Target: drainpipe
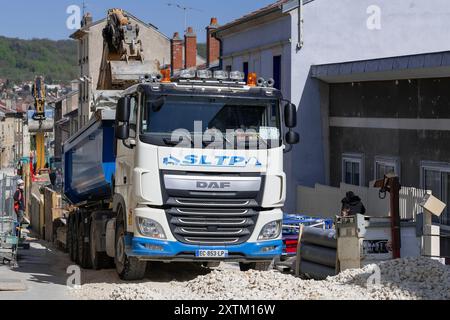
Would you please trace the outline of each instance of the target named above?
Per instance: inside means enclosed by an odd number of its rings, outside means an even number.
[[[217,35],[217,33],[215,33],[214,36],[214,38],[218,40],[220,45],[219,62],[218,70],[223,70],[223,43],[222,38]]]
[[[303,37],[303,0],[298,0],[298,41],[296,47],[297,52],[301,50],[302,49],[304,44]]]

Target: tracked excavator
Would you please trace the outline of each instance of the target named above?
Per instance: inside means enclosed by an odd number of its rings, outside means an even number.
[[[133,24],[127,14],[121,9],[115,9],[108,10],[107,19],[107,24],[103,31],[104,44],[102,62],[100,70],[99,80],[97,86],[97,90],[123,90],[140,81],[141,78],[153,72],[157,72],[160,66],[158,62],[145,60],[144,51],[142,42],[139,38],[140,32],[139,24]]]

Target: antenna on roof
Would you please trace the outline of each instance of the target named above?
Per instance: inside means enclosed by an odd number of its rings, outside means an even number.
[[[87,6],[84,0],[82,3],[82,15],[84,18],[86,10]]]
[[[184,6],[180,4],[176,3],[167,3],[167,6],[174,7],[175,7],[184,11],[184,30],[186,33],[187,29],[187,19],[188,11],[193,11],[204,12],[201,10],[196,8]]]

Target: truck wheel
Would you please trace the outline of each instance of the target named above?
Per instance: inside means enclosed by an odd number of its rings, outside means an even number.
[[[94,216],[91,220],[90,227],[90,255],[91,265],[94,270],[99,270],[103,268],[109,268],[113,263],[112,259],[111,258],[107,256],[106,252],[98,252],[96,249],[95,242],[96,236],[96,232],[98,232],[96,229],[96,225],[94,221],[95,217],[95,214]]]
[[[115,258],[116,270],[120,278],[125,281],[133,281],[140,280],[144,279],[147,265],[147,263],[140,261],[136,258],[127,256],[125,250],[126,247],[125,242],[125,231],[123,223],[119,221],[116,230],[116,249]]]
[[[241,263],[239,264],[240,268],[241,271],[244,272],[251,270],[262,271],[268,271],[271,265],[271,262],[254,262],[252,263]]]
[[[75,216],[72,216],[70,223],[71,233],[71,248],[70,246],[71,252],[71,258],[72,262],[77,263],[78,263],[78,247],[77,226]]]
[[[72,252],[73,254],[72,245],[72,234],[71,217],[70,215],[67,221],[67,225],[66,240],[66,249],[69,255],[70,259],[72,259]]]
[[[89,243],[85,243],[85,227],[83,221],[81,221],[78,226],[77,240],[78,248],[78,260],[77,262],[81,268],[86,269],[87,269],[91,268],[90,257],[89,249],[90,249]]]

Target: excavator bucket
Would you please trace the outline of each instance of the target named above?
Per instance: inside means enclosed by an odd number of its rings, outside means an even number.
[[[111,61],[110,64],[111,68],[112,84],[115,85],[121,85],[122,83],[133,82],[135,83],[139,81],[141,77],[152,73],[158,71],[157,67],[155,62],[149,61],[143,61],[145,62],[137,61],[131,61],[127,62],[121,61]]]
[[[33,134],[34,133],[38,133],[53,132],[53,129],[54,123],[53,119],[48,119],[46,120],[41,121],[33,120],[29,120],[28,123],[28,131]]]

